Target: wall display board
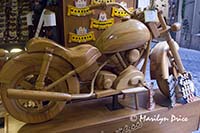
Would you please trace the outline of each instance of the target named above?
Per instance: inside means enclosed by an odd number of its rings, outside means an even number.
[[[63,16],[64,36],[64,43],[66,47],[72,47],[83,43],[87,43],[94,44],[99,35],[106,29],[111,26],[115,23],[120,22],[122,18],[127,16],[128,14],[126,13],[121,9],[117,7],[110,7],[105,10],[98,10],[100,9],[90,10],[88,6],[93,5],[105,2],[109,3],[110,2],[118,2],[129,9],[131,11],[133,11],[135,6],[135,0],[63,0],[62,2],[63,8],[62,12]]]
[[[0,6],[0,43],[1,47],[5,45],[14,44],[18,44],[25,43],[28,39],[28,30],[26,18],[27,13],[30,11],[30,1],[24,0],[2,0]]]

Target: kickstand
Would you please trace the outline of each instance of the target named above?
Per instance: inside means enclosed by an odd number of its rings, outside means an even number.
[[[118,95],[113,95],[112,98],[112,104],[106,104],[106,107],[111,111],[112,111],[124,108],[125,107],[121,105],[118,100]]]

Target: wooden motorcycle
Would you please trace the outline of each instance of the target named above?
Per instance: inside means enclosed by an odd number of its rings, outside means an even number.
[[[142,17],[144,16],[142,12],[138,13],[132,13],[118,3],[110,3],[91,6],[91,9],[98,8],[104,8],[109,5],[118,5],[131,15],[131,19],[115,24],[103,32],[96,42],[95,47],[89,44],[85,44],[70,48],[65,48],[48,39],[38,37],[32,39],[27,42],[26,50],[14,56],[7,61],[3,67],[0,74],[1,90],[1,95],[4,106],[9,113],[15,118],[27,123],[37,123],[46,121],[51,119],[61,112],[67,102],[75,99],[98,98],[120,94],[132,93],[136,90],[143,90],[147,89],[145,81],[145,73],[149,55],[151,59],[151,75],[152,79],[156,79],[160,88],[164,95],[169,96],[169,90],[168,79],[170,75],[173,75],[176,79],[178,74],[184,74],[185,70],[182,63],[176,47],[177,43],[171,38],[169,31],[178,31],[181,27],[177,23],[171,26],[167,26],[160,11],[158,14],[160,25],[156,23],[147,23],[143,22]],[[152,39],[163,35],[167,41],[157,44],[150,56],[150,43]]]

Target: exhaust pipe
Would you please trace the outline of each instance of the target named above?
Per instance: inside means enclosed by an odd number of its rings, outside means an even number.
[[[95,96],[94,91],[94,86],[95,80],[97,76],[97,75],[102,68],[107,64],[107,61],[103,63],[96,72],[91,84],[91,89],[90,93],[82,94],[73,94],[71,95],[67,93],[52,92],[44,91],[28,90],[12,89],[13,88],[7,89],[7,94],[9,98],[22,99],[40,100],[44,100],[61,101],[71,101],[73,99],[84,99],[89,98],[93,96]],[[59,80],[63,80],[69,76],[69,75],[74,73],[76,71],[72,71],[72,72],[67,74]],[[61,81],[56,81],[48,88],[51,88],[59,82]]]
[[[26,90],[9,89],[8,89],[7,92],[7,94],[9,98],[22,99],[40,100],[45,100],[60,101],[70,101],[72,98],[70,94],[55,92],[42,91]]]

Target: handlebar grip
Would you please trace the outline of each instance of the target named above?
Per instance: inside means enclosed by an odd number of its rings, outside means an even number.
[[[180,30],[181,28],[181,23],[175,22],[177,23],[175,23],[171,26],[171,30],[175,32]]]

